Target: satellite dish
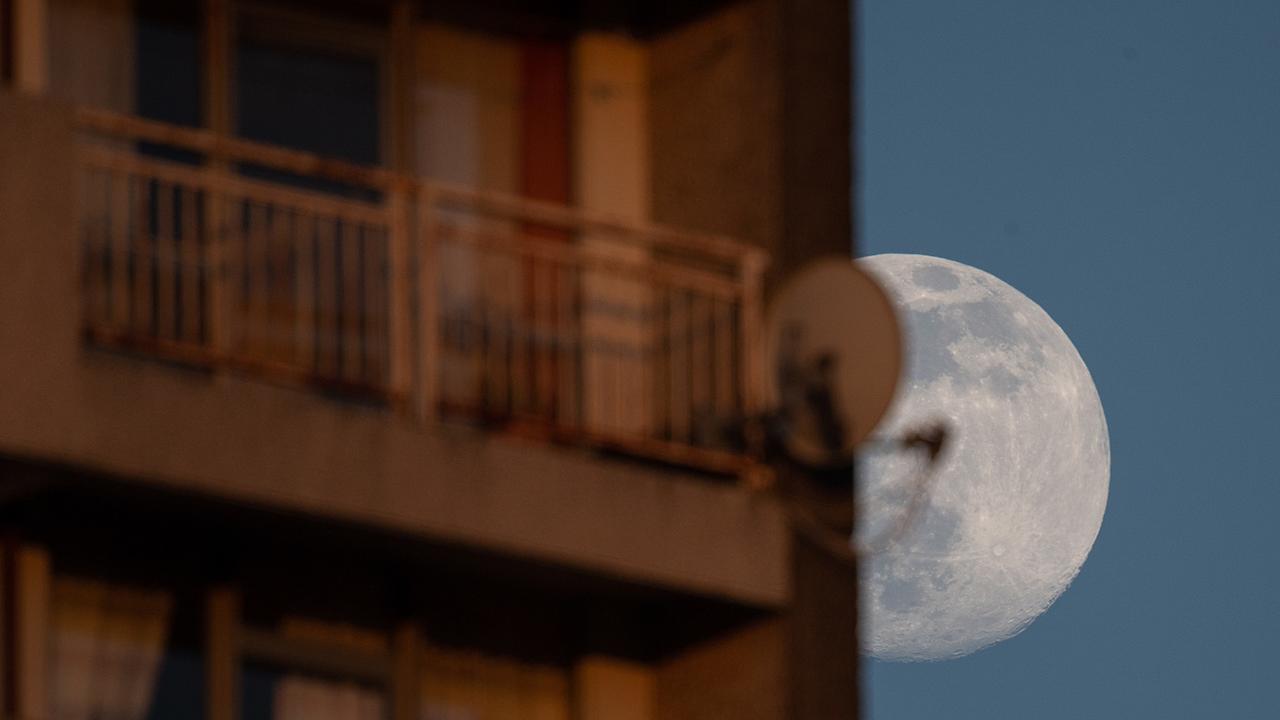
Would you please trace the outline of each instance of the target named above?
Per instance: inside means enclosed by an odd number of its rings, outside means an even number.
[[[868,437],[888,409],[895,392],[902,366],[902,339],[897,316],[884,289],[849,258],[832,257],[813,262],[788,280],[770,304],[765,325],[765,362],[769,372],[765,387],[766,406],[774,411],[774,433],[792,458],[814,468],[850,465],[855,448]]]

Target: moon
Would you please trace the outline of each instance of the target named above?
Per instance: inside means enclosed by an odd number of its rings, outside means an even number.
[[[958,262],[928,256],[893,254],[864,257],[857,262],[884,286],[899,313],[907,346],[905,368],[894,403],[876,433],[892,437],[934,419],[945,420],[951,433],[923,506],[900,536],[862,562],[863,651],[885,660],[935,660],[963,656],[1016,635],[1052,605],[1078,574],[1099,532],[1108,497],[1110,466],[1109,440],[1103,409],[1089,371],[1069,338],[1040,306],[997,277]],[[867,533],[902,516],[907,483],[923,465],[922,459],[883,451],[859,461],[859,524]]]

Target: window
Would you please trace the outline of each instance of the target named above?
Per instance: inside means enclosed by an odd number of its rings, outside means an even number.
[[[200,716],[202,712],[202,664],[195,627],[199,625],[178,606],[179,597],[172,590],[58,574],[52,580],[49,637],[51,662],[50,689],[50,716],[59,720],[92,720],[99,718],[134,720]]]

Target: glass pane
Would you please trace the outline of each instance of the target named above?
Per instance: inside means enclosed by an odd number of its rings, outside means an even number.
[[[125,720],[178,717],[199,718],[203,712],[203,677],[200,656],[186,631],[194,619],[177,606],[175,593],[168,590],[107,582],[99,580],[61,575],[54,577],[51,602],[51,716],[57,720],[90,720],[98,717]]]

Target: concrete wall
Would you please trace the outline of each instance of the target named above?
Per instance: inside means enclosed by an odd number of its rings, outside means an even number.
[[[702,718],[732,718],[744,720],[823,720],[860,717],[862,697],[859,672],[858,589],[856,568],[837,558],[799,534],[792,542],[791,568],[792,586],[790,603],[785,611],[687,650],[657,666],[657,716],[667,720],[698,720]]]
[[[854,143],[851,97],[853,90],[851,24],[851,3],[828,0],[780,0],[782,108],[784,242],[773,254],[778,268],[793,268],[816,256],[833,253],[850,256],[855,242],[852,204],[853,174],[852,147]]]
[[[74,149],[69,114],[55,105],[0,93],[0,375],[0,453],[58,462],[257,504],[301,510],[542,559],[592,571],[768,606],[784,605],[789,594],[788,543],[783,515],[773,500],[723,484],[566,450],[502,439],[459,428],[424,429],[386,411],[230,375],[215,375],[86,347],[79,333],[80,302],[76,252]]]
[[[659,665],[656,671],[657,717],[667,720],[701,720],[705,718],[732,718],[736,720],[781,720],[792,716],[788,714],[788,622],[773,617],[691,649]]]
[[[853,242],[852,191],[852,144],[850,3],[825,0],[743,0],[654,39],[651,50],[651,109],[654,219],[662,223],[733,235],[770,250],[773,262],[769,278],[773,283],[812,258],[827,254],[850,255]]]
[[[727,8],[654,39],[651,46],[651,99],[650,110],[654,220],[662,223],[731,235],[775,252],[783,238],[781,111],[777,10],[772,0],[750,0]]]
[[[851,2],[825,0],[743,0],[654,39],[651,49],[651,114],[654,219],[658,222],[733,235],[769,250],[772,260],[767,287],[772,287],[808,261],[827,254],[851,255],[854,244]],[[713,643],[669,663],[659,674],[659,708],[663,718],[739,717],[815,719],[857,717],[859,708],[856,570],[797,540],[792,543],[790,604],[782,618]]]

